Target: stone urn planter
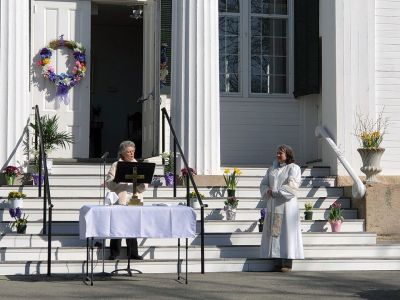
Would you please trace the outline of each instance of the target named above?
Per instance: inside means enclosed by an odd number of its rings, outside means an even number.
[[[380,164],[381,158],[385,150],[384,148],[360,148],[358,149],[357,149],[360,154],[363,164],[363,165],[360,169],[366,176],[366,182],[379,182],[376,176],[382,171]]]

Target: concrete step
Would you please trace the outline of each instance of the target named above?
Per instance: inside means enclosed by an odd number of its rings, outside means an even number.
[[[90,186],[51,186],[51,193],[52,197],[64,197],[67,195],[71,197],[101,197],[103,189],[99,186],[98,187]],[[312,197],[316,198],[321,197],[343,197],[343,188],[337,187],[319,187],[317,188],[299,188],[298,197]],[[169,197],[173,197],[173,189],[169,187],[154,187],[150,186],[144,193],[144,198],[155,197],[164,198]],[[260,197],[259,187],[241,187],[236,190],[236,197],[240,198],[241,197],[245,198],[252,197]],[[227,197],[226,188],[211,187],[209,188],[199,188],[199,192],[204,194],[207,197]],[[37,197],[38,192],[37,187],[29,186],[24,186],[15,188],[14,190],[19,190],[25,193],[29,197]],[[6,186],[0,186],[0,198],[6,199],[11,188]],[[182,197],[186,196],[186,188],[180,187],[182,188],[177,188],[177,196]]]
[[[53,197],[52,199],[55,209],[78,209],[87,204],[100,205],[104,204],[102,198],[96,197],[77,197],[73,198],[67,197]],[[303,209],[305,203],[311,202],[314,208],[327,209],[336,201],[341,204],[343,209],[350,208],[350,198],[339,198],[335,197],[329,198],[315,198],[309,197],[307,198],[298,198],[299,209]],[[258,197],[253,198],[240,198],[239,209],[261,208],[266,207],[266,201],[262,200]],[[186,203],[186,197],[172,198],[166,198],[162,201],[158,198],[150,197],[145,199],[145,204],[154,204],[162,202],[170,204]],[[26,198],[23,205],[24,209],[41,209],[43,206],[43,199],[33,198]],[[205,198],[204,201],[210,209],[221,208],[221,203],[223,203],[226,198]],[[0,199],[0,208],[8,208],[8,201],[3,199],[2,203]]]
[[[350,257],[365,258],[399,258],[400,244],[391,244],[388,245],[304,245],[304,251],[306,259],[327,258],[346,258]],[[250,258],[255,259],[259,258],[259,246],[250,246],[243,245],[239,246],[205,246],[205,259],[234,258]],[[0,254],[5,262],[18,261],[23,257],[28,261],[47,260],[47,247],[22,248],[22,247],[0,248]],[[51,253],[51,257],[52,261],[81,261],[86,259],[86,247],[53,247]],[[154,259],[170,259],[177,258],[177,246],[143,246],[139,248],[139,254],[143,256],[145,260]],[[189,259],[201,259],[201,248],[198,246],[189,246],[188,253]],[[103,248],[100,246],[94,248],[94,260],[101,260],[103,256]],[[121,250],[121,254],[118,259],[127,259],[126,248]],[[104,248],[104,258],[108,261],[109,253],[109,247]],[[181,258],[184,249],[181,243]]]
[[[56,206],[53,210],[53,221],[79,221],[79,209],[57,209]],[[252,220],[257,221],[260,217],[260,209],[248,209],[238,208],[236,212],[236,220]],[[205,220],[226,220],[226,212],[221,208],[214,209],[204,209]],[[39,221],[43,220],[43,213],[42,209],[28,209],[24,208],[22,212],[29,216],[29,221]],[[329,209],[313,209],[313,220],[327,220],[329,215]],[[343,209],[343,215],[345,219],[357,219],[357,209]],[[10,216],[8,209],[0,209],[0,218],[4,221],[11,221],[15,220]],[[301,219],[304,219],[304,210],[300,208],[299,213]],[[200,220],[200,209],[196,209],[197,215],[197,219]],[[224,206],[222,199],[220,202],[220,207]]]
[[[205,220],[205,232],[221,233],[240,232],[258,232],[258,220],[238,220],[234,221],[216,220]],[[78,222],[72,221],[54,221],[53,223],[52,230],[54,234],[79,234],[79,226]],[[315,220],[313,221],[301,221],[301,230],[305,232],[330,232],[331,230],[330,224],[326,221],[322,220]],[[346,220],[342,225],[342,232],[362,232],[364,229],[364,220],[357,219],[353,220]],[[42,222],[38,221],[29,221],[27,229],[27,234],[38,234],[42,233],[43,227]],[[0,234],[9,233],[15,231],[15,229],[11,229],[9,221],[2,221],[0,224]],[[200,232],[200,221],[197,221],[197,232]]]
[[[318,166],[320,167],[301,167],[301,174],[303,177],[307,177],[311,176],[316,177],[321,177],[330,176],[330,168],[328,167]],[[264,166],[266,167],[239,167],[240,171],[241,169],[242,176],[265,176],[267,170],[269,166]],[[221,167],[221,174],[224,172],[225,168],[224,166],[222,169]],[[228,167],[232,172],[233,168],[232,167]]]
[[[344,271],[377,270],[400,270],[400,258],[375,259],[361,258],[349,258],[345,259],[315,259],[295,260],[293,263],[293,272],[304,271]],[[220,259],[207,259],[205,262],[205,272],[248,272],[273,271],[274,260],[239,258],[222,258]],[[47,265],[46,261],[18,261],[14,262],[0,262],[0,275],[35,275],[47,273]],[[151,260],[135,261],[132,267],[140,273],[167,273],[176,274],[177,266],[177,261],[170,259],[168,260]],[[51,274],[83,274],[85,267],[85,261],[56,261],[52,263]],[[127,260],[120,260],[118,261],[106,261],[104,265],[105,272],[111,272],[119,268],[125,268],[127,264]],[[188,261],[188,273],[201,272],[201,261],[192,259]],[[94,262],[94,280],[96,280],[96,273],[103,272],[103,266],[102,261],[98,260]],[[182,261],[181,269],[184,273],[186,265]],[[188,280],[190,283],[190,274]]]
[[[376,234],[364,232],[342,232],[338,233],[324,232],[303,232],[303,245],[376,245]],[[205,245],[212,246],[220,246],[255,245],[259,246],[261,241],[261,233],[239,232],[233,233],[205,233]],[[2,236],[1,247],[47,247],[47,235],[35,234],[23,234],[9,233]],[[80,240],[78,234],[65,234],[63,235],[57,234],[52,236],[52,247],[86,247],[86,240]],[[177,246],[177,239],[158,239],[138,238],[138,242],[139,246]],[[188,239],[190,245],[200,245],[200,235],[193,238]],[[107,238],[105,246],[109,246],[109,241]],[[125,246],[125,239],[122,239],[122,245]]]

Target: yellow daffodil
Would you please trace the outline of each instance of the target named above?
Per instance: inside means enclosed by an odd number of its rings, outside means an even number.
[[[227,167],[224,171],[224,174],[229,174],[230,173],[230,169],[228,168]]]

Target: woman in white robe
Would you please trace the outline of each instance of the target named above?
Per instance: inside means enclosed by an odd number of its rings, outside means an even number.
[[[300,184],[301,176],[301,170],[299,166],[294,163],[294,157],[293,150],[288,145],[280,145],[277,151],[277,158],[267,172],[260,185],[261,198],[266,201],[266,212],[264,222],[260,251],[261,258],[278,258],[276,266],[281,271],[291,271],[292,259],[304,259],[302,236],[300,226],[299,209],[296,195]]]

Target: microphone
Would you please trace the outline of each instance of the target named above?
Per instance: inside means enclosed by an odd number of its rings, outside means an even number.
[[[104,159],[108,157],[109,156],[109,152],[105,152],[101,157],[101,159]]]

